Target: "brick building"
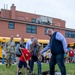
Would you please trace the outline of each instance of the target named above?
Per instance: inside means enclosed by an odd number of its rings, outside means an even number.
[[[63,20],[51,17],[40,15],[35,14],[31,13],[18,11],[17,12],[16,7],[13,3],[10,9],[10,10],[5,9],[1,9],[0,14],[0,36],[5,37],[10,37],[8,36],[13,35],[15,37],[21,37],[30,38],[30,35],[33,35],[39,39],[46,39],[46,40],[50,38],[45,34],[45,32],[48,28],[52,28],[55,30],[53,31],[58,31],[62,33],[66,38],[68,43],[74,42],[75,40],[75,31],[74,29],[70,29],[65,27],[65,21]]]

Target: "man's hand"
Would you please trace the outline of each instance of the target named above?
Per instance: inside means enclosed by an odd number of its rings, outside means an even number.
[[[20,50],[25,49],[20,47],[19,47]]]
[[[66,55],[68,52],[67,48],[64,52]]]
[[[40,56],[43,54],[40,52],[37,54]]]

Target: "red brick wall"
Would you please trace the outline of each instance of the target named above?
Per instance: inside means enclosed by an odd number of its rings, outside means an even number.
[[[9,36],[13,34],[14,36],[15,34],[15,29],[11,30],[12,29],[8,29],[8,22],[2,21],[0,21],[0,36]]]
[[[53,22],[55,26],[58,26],[66,28],[65,27],[65,21],[64,21],[60,19],[53,18]]]
[[[11,6],[11,19],[15,19],[16,15],[15,17],[16,13],[16,7],[15,6]]]
[[[61,33],[65,36],[65,31],[60,29],[54,29],[54,31],[57,31]]]
[[[71,43],[75,42],[75,38],[66,38],[68,44]]]
[[[33,36],[39,39],[49,39],[49,38],[46,34],[45,36],[44,30],[45,32],[45,27],[47,26],[37,26],[37,34],[27,33],[26,32],[26,24],[22,23],[15,23],[15,29],[9,29],[8,26],[8,22],[6,21],[0,21],[0,36],[9,37],[11,35],[15,36],[13,37],[18,37],[15,35],[19,34],[19,38],[20,37],[30,38],[31,35],[35,35]],[[31,22],[32,17],[33,18],[37,19],[40,15],[28,13],[26,12],[16,11],[16,7],[14,5],[13,8],[12,6],[10,10],[3,10],[2,8],[1,13],[1,18],[6,18],[10,19],[19,20]],[[60,19],[52,18],[53,19],[52,22],[53,20],[53,25],[52,26],[58,27],[65,28],[65,21],[64,21]],[[59,28],[55,28],[54,31],[58,31],[61,32],[65,37],[65,30],[63,30]],[[75,41],[75,39],[70,38],[66,38],[68,43],[73,42]]]
[[[35,35],[33,36],[39,39],[48,39],[50,38],[46,35],[45,35],[44,31],[44,27],[40,26],[37,26],[37,34],[26,33],[28,39],[30,36],[31,35]]]
[[[31,18],[35,18],[35,19],[39,17],[38,15],[33,14],[24,12],[16,11],[16,19],[19,20],[27,21],[31,22]]]
[[[1,10],[0,12],[0,18],[1,16]]]
[[[4,18],[4,9],[1,9],[1,17]]]
[[[8,22],[4,21],[0,21],[0,36],[5,37],[10,37],[8,36],[13,35],[14,37],[18,37],[15,35],[19,34],[19,37],[30,38],[31,34],[32,35],[37,38],[40,39],[49,39],[49,36],[45,35],[44,30],[45,27],[43,26],[37,26],[37,34],[27,33],[26,32],[26,24],[19,23],[15,23],[15,29],[9,29],[8,26]],[[75,41],[75,39],[70,38],[66,38],[67,42],[70,43]],[[65,37],[65,31],[60,29],[54,29],[54,31],[58,31],[61,32]]]
[[[37,34],[27,33],[26,32],[26,24],[19,23],[15,23],[15,29],[9,29],[8,26],[8,22],[2,21],[0,21],[0,36],[6,36],[4,37],[8,36],[9,37],[11,35],[13,35],[15,38],[18,33],[20,37],[30,38],[31,35],[33,35],[39,39],[48,39],[48,38],[47,34],[46,36],[44,32],[44,27],[42,26],[37,26]]]
[[[34,18],[36,19],[40,17],[40,15],[30,13],[18,11],[16,11],[16,7],[14,5],[13,7],[12,5],[11,10],[2,10],[1,13],[1,17],[4,18],[8,18],[18,20],[26,21],[31,22],[31,19]],[[64,21],[60,19],[52,18],[53,24],[54,26],[58,26],[66,28],[65,27],[65,21]]]
[[[11,20],[11,14],[10,10],[6,10],[2,9],[1,12],[1,18],[10,18]]]

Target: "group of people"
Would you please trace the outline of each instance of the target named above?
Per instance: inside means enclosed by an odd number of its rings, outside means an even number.
[[[6,67],[9,66],[11,66],[11,57],[14,53],[16,55],[17,67],[17,75],[20,75],[21,73],[21,69],[23,65],[25,69],[25,71],[27,74],[28,75],[28,73],[32,74],[33,72],[34,62],[37,62],[38,66],[38,75],[41,75],[42,71],[41,73],[41,67],[42,67],[41,65],[42,57],[41,55],[45,52],[50,49],[51,51],[51,55],[52,53],[51,58],[49,64],[50,71],[50,75],[54,75],[55,66],[57,63],[59,67],[62,75],[66,75],[66,69],[64,63],[64,53],[67,53],[67,43],[65,37],[59,32],[54,32],[54,30],[52,29],[48,29],[46,33],[47,33],[47,34],[50,38],[50,40],[47,46],[42,50],[42,48],[40,44],[38,43],[38,39],[36,38],[33,37],[35,36],[31,36],[31,38],[26,44],[26,45],[25,47],[24,40],[22,37],[19,44],[18,43],[16,47],[15,48],[15,43],[13,41],[13,37],[10,37],[10,41],[8,41],[5,45],[6,59]]]
[[[21,37],[20,44],[17,45],[15,50],[16,50],[15,54],[16,52],[16,57],[18,68],[18,74],[16,75],[18,75],[22,72],[21,71],[22,66],[24,66],[25,70],[26,73],[28,68],[29,69],[29,73],[31,73],[32,75],[33,71],[34,62],[37,62],[38,64],[38,75],[42,74],[41,73],[41,62],[42,58],[37,54],[41,51],[41,46],[38,42],[38,39],[33,37],[32,35],[31,38],[26,44],[26,47],[24,43],[24,39],[22,38]],[[19,51],[19,52],[18,53],[18,51]],[[27,74],[28,74],[28,73],[27,72]]]
[[[68,50],[67,54],[64,55],[65,59],[65,62],[68,63],[75,63],[75,49],[69,47],[67,48]]]
[[[35,36],[31,36],[31,38],[26,44],[25,46],[24,42],[24,38],[21,38],[20,43],[15,46],[15,42],[12,40],[14,39],[13,36],[11,36],[9,41],[4,44],[6,45],[2,48],[5,48],[2,50],[4,54],[5,51],[6,59],[6,66],[7,68],[11,66],[12,62],[12,57],[15,56],[16,56],[17,70],[17,75],[20,75],[21,74],[21,70],[22,66],[24,66],[26,74],[28,75],[28,69],[30,74],[31,73],[32,75],[33,71],[34,62],[37,62],[38,66],[38,75],[42,74],[41,73],[41,61],[42,59],[40,55],[39,54],[39,53],[41,50],[42,49],[40,44],[38,43],[38,39],[36,38],[33,37]],[[3,56],[4,58],[4,55]]]

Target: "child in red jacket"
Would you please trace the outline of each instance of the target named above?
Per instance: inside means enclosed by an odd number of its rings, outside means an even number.
[[[19,72],[22,67],[23,65],[25,69],[25,75],[28,75],[28,68],[30,68],[28,64],[29,64],[29,60],[31,60],[31,55],[29,51],[30,50],[24,49],[22,51],[22,56],[21,54],[20,60],[18,66],[18,70],[17,75],[21,75],[20,74]]]

